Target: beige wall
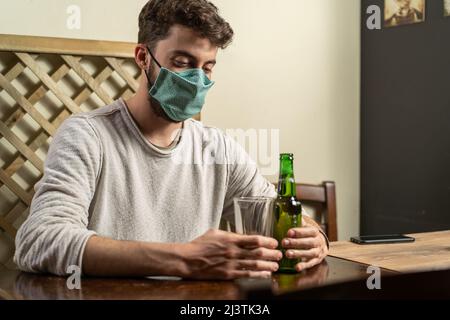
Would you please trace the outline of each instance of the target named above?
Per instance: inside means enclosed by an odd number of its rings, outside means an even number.
[[[137,41],[137,16],[141,8],[147,1],[145,0],[2,0],[0,4],[0,33],[58,37],[120,41]],[[66,23],[69,16],[66,11],[70,5],[77,5],[81,10],[81,28],[78,30],[69,30]]]
[[[232,25],[236,33],[235,42],[225,51],[220,53],[214,77],[216,84],[209,96],[207,106],[203,114],[203,122],[223,128],[280,128],[280,151],[294,153],[296,178],[300,182],[318,183],[324,180],[333,180],[337,182],[338,212],[338,227],[341,240],[359,232],[359,46],[359,22],[360,0],[214,0],[224,16]],[[128,41],[136,41],[138,11],[147,0],[69,0],[15,0],[2,3],[0,9],[0,33]],[[72,4],[80,5],[81,11],[81,30],[66,29],[66,7]]]
[[[359,233],[359,57],[360,50],[359,25],[360,0],[283,0],[279,1],[263,0],[216,0],[215,2],[232,25],[236,33],[234,44],[221,54],[214,78],[217,82],[209,97],[207,109],[203,113],[204,122],[224,128],[280,128],[280,152],[294,152],[296,179],[301,182],[318,183],[324,180],[335,180],[337,185],[338,225],[339,239],[345,239]]]

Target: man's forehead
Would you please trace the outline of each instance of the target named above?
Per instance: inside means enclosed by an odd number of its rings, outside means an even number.
[[[156,49],[158,50],[162,50],[168,53],[180,53],[185,52],[199,59],[204,59],[208,60],[215,59],[218,50],[217,46],[213,45],[209,39],[203,37],[193,30],[187,27],[179,25],[173,25],[170,30],[167,38],[158,42]]]

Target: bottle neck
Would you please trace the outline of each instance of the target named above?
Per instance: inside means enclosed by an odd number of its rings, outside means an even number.
[[[293,161],[292,157],[283,158],[283,156],[280,160],[280,172],[278,186],[278,195],[284,197],[296,197],[296,187],[293,169]]]

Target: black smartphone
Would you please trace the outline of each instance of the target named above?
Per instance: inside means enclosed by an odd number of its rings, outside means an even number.
[[[414,242],[416,240],[412,237],[411,237],[399,234],[395,234],[391,235],[377,235],[363,236],[351,237],[350,241],[359,244],[371,244],[392,243]]]

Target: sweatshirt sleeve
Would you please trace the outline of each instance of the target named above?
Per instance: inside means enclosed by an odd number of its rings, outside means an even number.
[[[255,161],[249,156],[242,146],[229,136],[225,135],[226,157],[227,161],[228,173],[227,189],[222,217],[226,220],[231,221],[231,223],[234,218],[233,197],[250,196],[261,196],[276,197],[277,193],[276,193],[274,185],[267,180],[260,172]]]
[[[101,166],[101,143],[88,119],[78,116],[72,116],[61,125],[51,143],[44,167],[44,174],[40,181],[35,185],[35,194],[32,201],[29,215],[18,231],[16,237],[16,248],[14,260],[20,270],[31,272],[47,272],[59,275],[68,275],[67,268],[71,265],[82,267],[82,256],[86,242],[95,232],[87,229],[89,215],[88,210],[95,192],[96,182]]]

